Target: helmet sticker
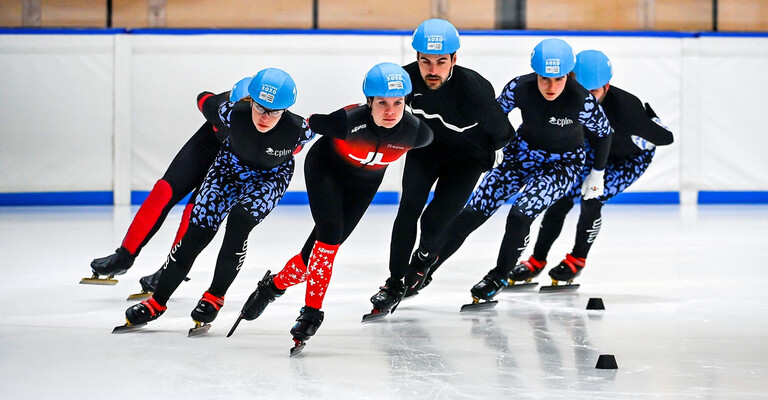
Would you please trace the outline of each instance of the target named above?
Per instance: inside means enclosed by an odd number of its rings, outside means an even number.
[[[277,88],[273,86],[267,84],[263,84],[261,90],[259,94],[259,99],[265,101],[269,103],[273,103],[277,92]]]

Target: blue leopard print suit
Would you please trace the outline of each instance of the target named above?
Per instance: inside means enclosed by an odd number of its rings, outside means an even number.
[[[609,156],[605,166],[604,193],[599,197],[588,200],[581,200],[574,245],[570,254],[576,258],[585,260],[603,225],[601,210],[605,203],[625,190],[642,176],[649,166],[655,154],[656,146],[670,145],[673,141],[673,135],[661,122],[647,103],[645,105],[635,96],[615,86],[611,86],[606,93],[601,102],[614,130]],[[544,215],[534,248],[533,257],[540,262],[546,261],[551,247],[561,232],[565,218],[577,199],[581,196],[581,186],[594,162],[594,153],[587,142],[587,158],[584,169],[566,196],[551,206]]]
[[[534,73],[515,78],[506,85],[497,101],[507,114],[515,108],[520,108],[523,121],[518,130],[516,136],[504,149],[503,161],[487,173],[473,193],[468,204],[450,225],[448,239],[439,254],[441,264],[457,250],[469,234],[482,224],[504,204],[514,196],[513,204],[507,218],[505,233],[495,267],[489,274],[495,279],[505,278],[528,243],[528,235],[532,221],[570,190],[580,174],[585,162],[585,129],[596,150],[595,168],[604,168],[610,144],[610,125],[601,107],[589,92],[573,80],[566,80],[564,89],[558,97],[548,102],[540,92],[537,82],[538,76]]]
[[[252,229],[267,217],[285,194],[294,172],[294,151],[311,139],[313,135],[303,118],[286,110],[272,129],[265,133],[257,131],[252,119],[251,105],[246,100],[235,103],[224,102],[217,106],[219,122],[230,128],[230,136],[225,142],[207,174],[196,198],[190,217],[188,230],[171,251],[164,266],[164,270],[153,296],[159,304],[164,305],[190,270],[196,258],[215,236],[224,219],[228,218],[224,237],[217,260],[214,276],[208,291],[211,295],[222,298],[235,278],[243,264],[248,246],[248,236]]]

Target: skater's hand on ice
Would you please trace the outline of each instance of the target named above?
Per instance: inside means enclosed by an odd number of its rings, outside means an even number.
[[[584,200],[596,198],[602,195],[604,191],[604,170],[599,170],[592,169],[588,176],[586,178],[582,186],[581,191]]]

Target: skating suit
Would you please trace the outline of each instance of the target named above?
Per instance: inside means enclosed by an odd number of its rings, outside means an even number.
[[[308,150],[305,163],[305,175],[310,207],[315,225],[300,254],[293,258],[275,278],[276,285],[281,289],[308,280],[306,305],[319,309],[331,275],[331,269],[337,249],[353,231],[372,201],[381,183],[388,165],[396,161],[411,149],[427,146],[432,141],[432,132],[426,124],[406,111],[397,126],[388,129],[377,126],[372,119],[370,108],[366,105],[352,105],[327,115],[317,114],[309,117],[309,125],[312,131],[323,136]]]
[[[229,129],[217,120],[212,123],[207,120],[184,145],[171,162],[163,176],[156,183],[134,218],[122,242],[122,246],[136,257],[141,250],[151,239],[165,220],[170,210],[186,196],[191,193],[189,202],[183,213],[181,223],[174,243],[179,240],[186,230],[189,215],[198,189],[211,165],[216,157],[223,142],[229,135]],[[207,92],[198,96],[198,107],[202,110],[203,99],[215,95]],[[228,91],[216,97],[225,98],[229,96]]]
[[[571,255],[577,258],[586,258],[602,227],[601,207],[611,198],[622,192],[639,178],[645,172],[653,158],[656,145],[667,145],[673,143],[673,135],[661,122],[649,106],[644,107],[637,97],[615,86],[611,86],[601,104],[614,130],[609,155],[605,167],[605,186],[604,193],[595,199],[581,200],[575,240]],[[566,216],[573,206],[575,200],[581,196],[580,190],[583,182],[594,163],[594,152],[587,141],[587,160],[584,168],[571,189],[564,197],[556,202],[545,212],[534,248],[533,255],[538,261],[546,261],[551,247],[561,232]]]
[[[655,146],[667,145],[673,143],[673,135],[661,122],[655,115],[652,117],[637,97],[615,86],[611,86],[605,96],[601,105],[614,131],[609,154],[605,167],[605,191],[597,200],[604,204],[609,199],[622,192],[639,178],[647,169],[655,153]],[[587,141],[587,156],[584,169],[566,196],[574,200],[580,196],[580,189],[583,181],[586,177],[594,164],[595,153]]]
[[[247,248],[247,238],[250,231],[268,215],[278,203],[286,191],[292,177],[294,168],[293,151],[311,139],[312,134],[303,118],[285,110],[276,126],[266,133],[258,132],[252,121],[250,104],[246,101],[219,103],[219,117],[222,123],[230,129],[230,134],[207,174],[194,203],[188,230],[170,253],[154,297],[162,305],[188,272],[197,256],[213,238],[225,217],[229,215],[226,231],[217,262],[216,271],[209,292],[216,296],[223,296],[242,265]]]
[[[523,121],[514,139],[504,149],[504,158],[501,164],[487,173],[471,198],[469,206],[488,217],[524,187],[514,203],[511,211],[523,215],[532,221],[555,201],[562,197],[572,188],[584,165],[585,156],[583,127],[589,132],[588,136],[592,141],[595,154],[594,169],[604,169],[610,147],[611,129],[609,122],[594,96],[576,82],[569,79],[562,93],[553,101],[545,100],[537,87],[537,74],[531,73],[514,79],[506,85],[497,100],[506,114],[515,108],[520,108]]]
[[[413,93],[406,98],[413,114],[426,123],[434,133],[434,139],[431,145],[407,153],[403,176],[401,201],[393,228],[390,250],[390,273],[392,278],[400,279],[408,272],[410,256],[416,241],[417,225],[420,221],[421,233],[419,248],[427,252],[437,252],[445,239],[445,229],[465,204],[480,175],[493,165],[494,151],[504,146],[512,136],[514,130],[496,102],[493,88],[489,82],[475,71],[454,65],[451,75],[440,88],[433,90],[428,87],[420,74],[417,62],[404,66],[413,84]],[[434,184],[434,195],[430,203],[424,208]]]

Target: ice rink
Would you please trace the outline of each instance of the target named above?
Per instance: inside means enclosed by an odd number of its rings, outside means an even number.
[[[361,325],[361,316],[370,311],[369,298],[387,278],[388,245],[396,206],[373,206],[339,253],[325,304],[325,322],[300,356],[288,358],[292,343],[289,331],[303,303],[304,284],[292,288],[255,321],[244,321],[232,337],[225,338],[243,303],[267,269],[279,270],[299,249],[313,225],[307,206],[279,206],[250,236],[248,257],[208,335],[187,339],[191,311],[210,282],[222,234],[199,257],[186,282],[175,293],[164,316],[139,331],[120,335],[111,334],[112,327],[123,324],[128,295],[139,290],[138,278],[154,271],[165,261],[182,209],[174,208],[165,225],[115,287],[79,285],[79,279],[90,275],[89,260],[110,254],[119,244],[137,207],[0,207],[0,266],[4,284],[0,296],[0,399],[430,399],[768,399],[768,206],[646,206],[609,204],[603,210],[603,229],[591,253],[576,293],[543,295],[536,291],[501,292],[497,308],[481,313],[459,313],[460,306],[470,300],[469,290],[494,264],[508,208],[504,208],[476,232],[440,270],[431,285],[383,321]],[[572,212],[548,260],[553,267],[572,247],[576,213]],[[595,369],[599,354],[614,354],[620,368],[613,370]],[[606,311],[586,311],[587,300],[596,297],[603,299]]]

